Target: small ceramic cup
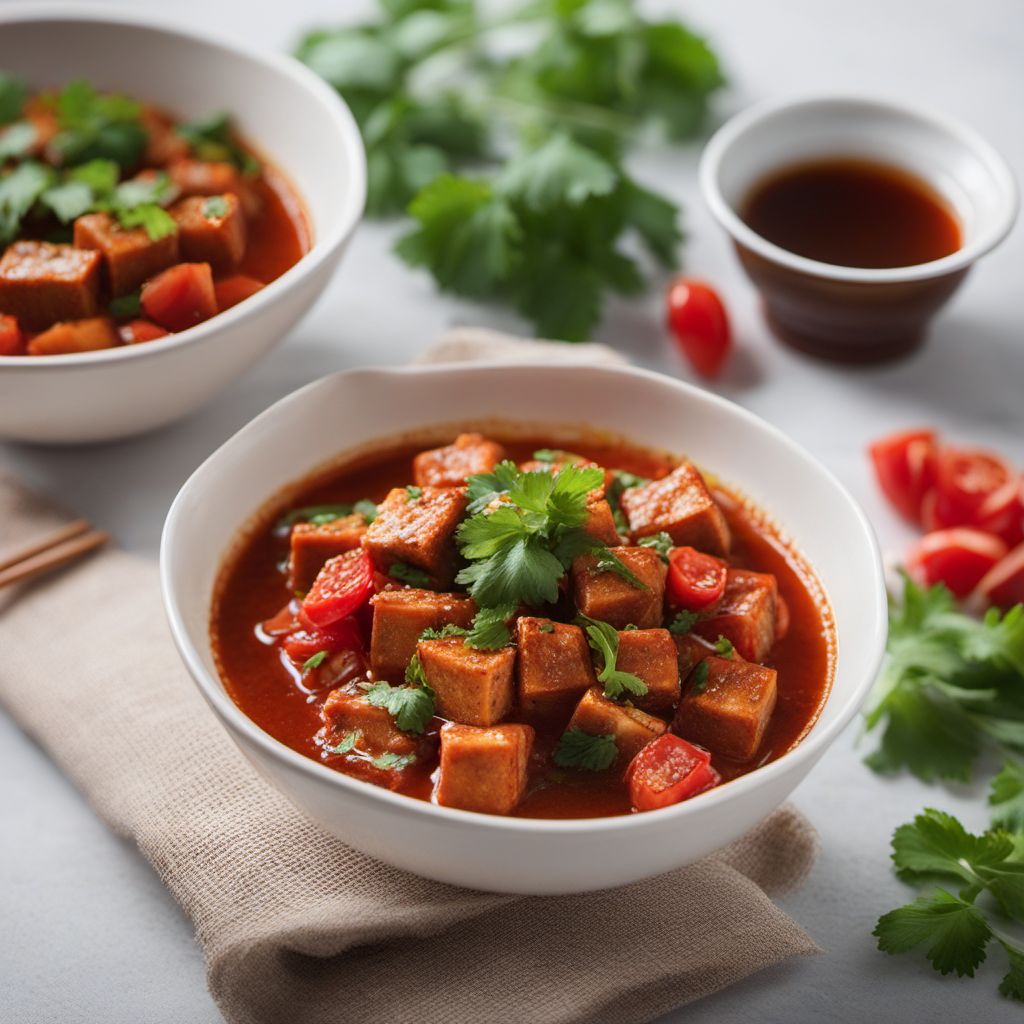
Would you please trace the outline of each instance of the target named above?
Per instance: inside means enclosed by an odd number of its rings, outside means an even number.
[[[814,97],[758,105],[729,120],[709,141],[701,158],[701,189],[713,215],[731,236],[745,271],[761,292],[767,319],[777,335],[789,345],[813,355],[842,362],[875,362],[912,352],[925,338],[928,323],[955,291],[975,261],[1002,241],[1015,221],[1018,205],[1017,187],[1006,161],[984,140],[964,126],[943,117],[889,101],[848,97]],[[959,222],[963,238],[960,248],[946,257],[925,263],[888,269],[837,266],[796,255],[764,239],[744,222],[739,211],[753,188],[772,175],[799,163],[837,157],[864,159],[899,167],[921,178],[945,199]]]

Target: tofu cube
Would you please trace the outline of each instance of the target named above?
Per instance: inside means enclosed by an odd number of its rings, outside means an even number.
[[[154,241],[143,228],[125,229],[108,213],[92,213],[78,218],[74,225],[74,245],[80,249],[99,251],[102,257],[111,293],[115,297],[134,292],[148,279],[178,261],[179,245],[177,232]]]
[[[595,686],[587,691],[577,706],[568,724],[568,729],[576,728],[591,735],[613,735],[619,752],[616,764],[622,768],[648,743],[668,730],[664,721],[635,707],[618,703],[606,697],[601,688]]]
[[[227,161],[206,161],[188,158],[172,161],[167,169],[171,182],[183,196],[218,196],[231,193],[237,196],[246,215],[253,216],[259,212],[260,204],[258,197],[248,185],[239,169]]]
[[[321,710],[321,715],[325,728],[320,736],[327,747],[336,746],[348,733],[355,732],[359,733],[355,746],[361,750],[376,756],[386,753],[404,755],[418,752],[423,742],[421,738],[414,736],[399,729],[390,713],[385,708],[373,706],[360,692],[344,688],[332,691],[327,697]]]
[[[420,641],[418,645],[419,658],[429,685],[435,692],[437,713],[441,717],[467,725],[488,726],[497,724],[512,711],[514,692],[515,651],[510,647],[493,651],[470,648],[460,636],[440,639]]]
[[[182,260],[186,262],[209,263],[216,274],[230,274],[238,268],[246,249],[246,221],[238,198],[233,192],[209,197],[192,196],[181,199],[171,207],[170,212],[178,226],[179,246]]]
[[[386,589],[376,594],[371,600],[373,615],[370,649],[370,663],[375,677],[400,682],[404,677],[405,669],[416,651],[420,636],[427,628],[439,628],[451,623],[465,628],[469,627],[477,609],[472,599],[455,594],[416,589]]]
[[[720,635],[728,638],[742,657],[749,661],[761,661],[767,656],[775,642],[778,599],[777,581],[774,575],[729,568],[726,586],[721,600],[710,617],[700,621],[694,626],[694,631],[713,643]]]
[[[413,460],[413,475],[415,484],[422,487],[452,487],[464,485],[469,476],[491,472],[497,464],[505,458],[504,448],[495,442],[486,439],[479,433],[460,434],[451,445],[418,453]]]
[[[291,528],[288,585],[293,591],[307,592],[317,575],[329,559],[359,547],[366,532],[366,523],[363,516],[354,513],[323,524],[297,523]]]
[[[160,111],[152,107],[144,106],[141,111],[139,119],[147,134],[147,143],[143,155],[143,163],[152,167],[162,168],[174,160],[186,158],[190,150],[189,144],[182,135],[175,131],[173,122]]]
[[[386,572],[394,563],[403,563],[427,572],[437,586],[448,586],[454,578],[457,557],[455,533],[465,511],[467,500],[464,488],[425,487],[415,494],[407,488],[393,488],[379,507],[377,516],[368,529],[363,542],[376,563]]]
[[[535,472],[549,472],[556,475],[564,468],[571,465],[581,468],[595,468],[602,469],[604,473],[604,480],[603,484],[590,493],[595,498],[603,497],[614,477],[613,472],[593,461],[566,451],[561,451],[550,461],[531,459],[520,464],[519,468],[524,471]]]
[[[522,616],[517,621],[517,669],[519,704],[523,712],[531,715],[568,717],[583,693],[596,682],[587,639],[580,627],[555,622],[544,618]]]
[[[673,636],[674,645],[676,649],[678,670],[680,680],[686,680],[698,663],[708,656],[716,653],[714,646],[703,638],[691,632],[680,636]]]
[[[99,309],[99,295],[102,260],[98,252],[80,249],[70,245],[33,241],[19,241],[9,245],[0,260],[0,313],[16,316],[23,330],[40,331],[57,322],[77,320],[94,317]]]
[[[623,491],[620,501],[629,522],[632,540],[662,532],[668,533],[676,546],[688,546],[717,555],[727,555],[730,545],[730,534],[724,515],[709,491],[702,476],[692,464],[684,462],[664,478]]]
[[[740,762],[750,761],[756,754],[776,704],[777,696],[777,674],[775,670],[733,657],[728,659],[712,655],[705,659],[708,669],[706,681],[688,692],[681,701],[672,725],[673,732],[687,740],[704,746],[715,754]]]
[[[27,345],[27,353],[31,356],[39,356],[69,354],[113,348],[120,344],[120,336],[112,321],[106,317],[94,317],[87,319],[56,324],[31,338]]]
[[[594,554],[582,555],[573,562],[572,575],[576,605],[583,614],[609,623],[620,630],[631,624],[643,629],[661,627],[663,615],[663,602],[667,568],[656,551],[646,547],[617,547],[614,553],[635,575],[645,586],[641,589],[611,571],[598,571]]]
[[[591,496],[587,503],[587,511],[588,517],[584,527],[585,531],[592,537],[610,547],[616,547],[622,545],[622,540],[618,533],[611,507],[607,500]]]
[[[434,798],[439,805],[492,814],[509,814],[517,807],[526,789],[528,764],[535,732],[529,725],[509,724],[485,728],[448,722],[440,731],[440,768]]]
[[[630,698],[635,705],[647,711],[656,712],[670,711],[678,703],[680,696],[680,680],[676,648],[669,630],[658,628],[618,632],[619,642],[617,669],[637,675],[649,687],[646,696]]]

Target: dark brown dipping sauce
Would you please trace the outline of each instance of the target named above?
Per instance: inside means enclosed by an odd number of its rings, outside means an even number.
[[[943,198],[922,179],[900,168],[870,161],[843,158],[810,162],[793,166],[760,182],[745,200],[740,216],[761,237],[799,256],[839,266],[866,268],[895,268],[931,262],[957,251],[962,243],[961,227]]]

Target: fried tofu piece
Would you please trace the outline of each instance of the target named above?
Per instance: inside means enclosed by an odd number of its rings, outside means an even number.
[[[569,715],[583,693],[596,682],[588,643],[582,629],[576,626],[554,622],[545,618],[522,616],[517,620],[517,670],[519,705],[525,713],[546,716]]]
[[[364,517],[354,513],[326,523],[297,523],[291,528],[288,585],[291,590],[303,592],[307,591],[326,562],[330,559],[360,546],[367,529]]]
[[[710,493],[702,476],[692,464],[684,462],[664,478],[622,491],[620,502],[629,522],[632,541],[661,532],[669,534],[675,546],[691,546],[701,551],[717,555],[727,555],[730,545],[730,534],[724,515]]]
[[[714,646],[706,640],[691,632],[680,636],[673,636],[674,645],[676,649],[678,670],[680,680],[685,680],[698,663],[708,656],[716,653]]]
[[[448,586],[454,578],[457,554],[455,540],[455,532],[465,511],[467,500],[464,488],[423,487],[417,491],[406,488],[393,488],[379,507],[377,516],[368,529],[363,542],[377,564],[386,572],[394,563],[403,563],[425,571],[437,586]]]
[[[98,252],[84,250],[69,245],[25,240],[10,244],[0,259],[0,313],[16,316],[23,330],[40,331],[57,322],[79,320],[95,316],[99,310],[99,294],[102,260]]]
[[[320,712],[325,726],[322,738],[327,746],[335,746],[351,732],[359,733],[354,745],[361,750],[376,756],[387,753],[403,755],[417,753],[423,745],[422,739],[399,729],[390,713],[384,708],[371,705],[364,695],[347,687],[332,691],[327,697]]]
[[[597,570],[597,557],[592,554],[581,555],[572,564],[572,577],[576,605],[583,614],[609,623],[620,630],[631,624],[643,629],[661,627],[663,615],[663,602],[667,570],[666,566],[656,551],[647,547],[617,547],[613,553],[645,585],[641,589],[613,572]]]
[[[513,707],[515,652],[510,646],[494,651],[473,649],[460,636],[439,639],[420,641],[418,645],[419,658],[429,685],[435,691],[437,713],[442,717],[464,724],[478,726],[493,726],[508,715]]]
[[[584,526],[585,531],[592,537],[610,547],[622,546],[622,540],[618,533],[610,504],[603,498],[592,497],[587,501],[587,520]]]
[[[171,207],[169,212],[178,225],[179,245],[182,260],[188,262],[207,262],[217,274],[233,273],[244,257],[246,246],[246,221],[238,198],[233,192],[209,197],[192,196],[181,199]]]
[[[416,652],[419,639],[424,630],[454,624],[468,629],[477,610],[473,600],[461,595],[417,589],[386,589],[376,594],[371,600],[373,615],[370,649],[370,661],[375,677],[400,681],[410,660]]]
[[[247,184],[240,170],[231,163],[224,161],[204,161],[187,158],[174,161],[168,165],[167,171],[172,183],[183,196],[218,196],[231,193],[237,196],[246,215],[252,216],[259,212],[259,199]]]
[[[750,761],[756,754],[776,704],[777,696],[777,674],[775,670],[734,657],[727,659],[713,655],[704,659],[708,669],[706,680],[698,686],[693,686],[681,701],[672,725],[672,731],[685,739],[700,744],[716,754],[738,761]]]
[[[469,476],[491,472],[497,464],[505,458],[505,450],[500,444],[486,439],[479,433],[459,434],[451,445],[421,452],[413,460],[413,476],[415,484],[422,487],[451,487],[464,485]]]
[[[678,703],[680,696],[680,680],[676,648],[668,629],[633,629],[619,633],[619,646],[616,667],[620,670],[636,675],[647,685],[648,691],[644,696],[630,698],[636,706],[651,712],[662,712],[671,710]]]
[[[144,228],[125,229],[108,213],[92,213],[79,217],[74,223],[74,245],[81,249],[98,251],[102,255],[106,275],[111,293],[115,297],[131,293],[140,287],[144,281],[179,261],[179,241],[177,232],[156,240],[152,239]]]
[[[614,476],[612,471],[591,460],[586,459],[567,451],[557,451],[552,453],[552,458],[548,460],[531,459],[520,464],[519,468],[524,471],[535,472],[548,472],[556,475],[564,468],[571,465],[581,468],[593,468],[602,469],[604,473],[604,484],[590,493],[595,498],[603,497]]]
[[[730,568],[727,573],[726,587],[721,600],[710,617],[700,621],[694,627],[694,632],[713,642],[721,635],[727,637],[741,656],[748,661],[762,661],[775,643],[778,600],[778,587],[776,578],[770,574]]]
[[[41,356],[79,353],[113,348],[120,344],[120,336],[112,321],[106,317],[95,317],[82,320],[56,324],[31,338],[27,345],[27,353],[31,356]]]
[[[484,728],[447,722],[441,729],[440,769],[434,797],[439,805],[492,814],[509,814],[516,808],[526,789],[528,763],[534,739],[534,731],[529,725],[509,724]]]
[[[668,727],[664,721],[637,708],[618,703],[606,697],[600,687],[595,686],[588,690],[578,704],[568,724],[568,729],[578,729],[591,735],[612,735],[615,739],[619,752],[616,764],[621,767],[626,765],[645,745],[665,732]]]
[[[145,105],[141,110],[139,119],[147,134],[147,142],[143,155],[143,163],[153,167],[162,168],[173,161],[188,157],[190,149],[188,142],[174,130],[174,122],[157,109]]]

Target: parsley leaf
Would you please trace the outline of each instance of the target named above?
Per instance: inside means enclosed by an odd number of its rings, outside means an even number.
[[[384,681],[364,685],[367,701],[374,706],[384,708],[394,717],[396,725],[404,731],[415,733],[423,733],[434,714],[435,709],[433,692],[426,686],[408,686],[394,687]]]
[[[388,575],[398,581],[414,587],[429,587],[431,580],[429,574],[420,569],[401,562],[395,562],[388,568]]]
[[[699,613],[686,610],[681,610],[676,615],[668,627],[670,632],[675,635],[680,636],[688,634],[699,619],[700,617]]]
[[[644,696],[649,690],[644,681],[634,674],[618,670],[616,666],[619,646],[618,632],[608,623],[593,619],[581,614],[576,621],[583,626],[591,648],[601,655],[602,665],[597,674],[598,681],[604,684],[604,694],[613,700],[625,694],[636,696]]]
[[[553,754],[554,764],[564,768],[576,768],[591,771],[604,771],[611,767],[618,757],[618,749],[614,735],[591,735],[575,727],[569,729],[560,737]]]
[[[663,561],[667,564],[669,561],[669,554],[675,545],[670,536],[665,532],[659,532],[659,533],[639,539],[638,544],[644,547],[649,547],[657,551]]]

